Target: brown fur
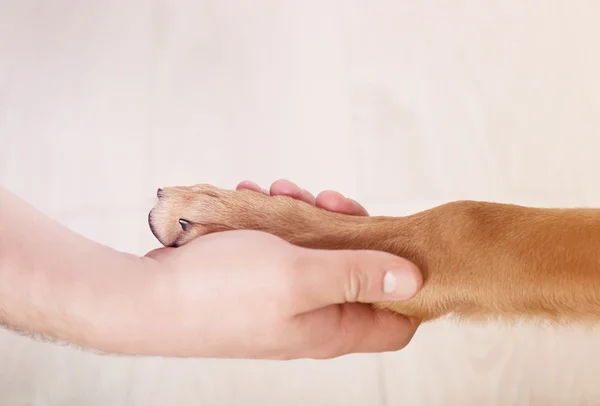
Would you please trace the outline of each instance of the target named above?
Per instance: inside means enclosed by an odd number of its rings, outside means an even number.
[[[432,320],[448,314],[471,317],[508,316],[530,316],[557,321],[600,319],[600,209],[547,209],[474,201],[456,201],[405,217],[357,217],[329,212],[288,197],[269,197],[253,191],[227,191],[207,185],[162,189],[157,204],[149,215],[150,228],[164,246],[180,246],[204,234],[227,230],[250,229],[268,232],[299,246],[323,249],[367,249],[385,251],[407,258],[419,266],[424,276],[423,289],[411,300],[377,304],[394,311],[425,320]],[[180,226],[179,219],[186,219],[190,225]]]

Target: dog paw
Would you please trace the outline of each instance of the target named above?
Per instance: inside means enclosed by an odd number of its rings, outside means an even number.
[[[177,247],[185,244],[193,239],[202,235],[228,228],[226,224],[230,223],[235,213],[235,192],[223,190],[209,185],[196,185],[187,187],[171,187],[157,190],[157,200],[155,205],[148,215],[148,221],[151,231],[163,246]]]
[[[174,247],[181,246],[200,236],[218,231],[249,229],[270,231],[272,221],[285,217],[286,208],[293,206],[289,201],[269,197],[257,192],[246,190],[235,191],[222,189],[208,185],[202,184],[193,186],[164,188],[157,191],[157,201],[154,207],[149,213],[148,220],[151,231],[162,245]]]

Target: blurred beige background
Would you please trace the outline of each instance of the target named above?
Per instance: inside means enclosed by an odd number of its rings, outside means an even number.
[[[164,1],[0,0],[0,183],[76,231],[113,247],[141,254],[157,245],[145,224],[157,186],[206,182],[229,188],[247,177],[266,185],[278,178],[290,178],[313,192],[332,187],[357,199],[373,213],[401,215],[449,200],[469,198],[548,206],[600,206],[600,159],[600,3],[595,1],[428,1]],[[261,362],[252,361],[139,359],[95,355],[33,341],[0,331],[0,405],[78,406],[87,405],[358,405],[600,405],[600,329],[565,328],[557,331],[542,326],[461,325],[443,321],[423,326],[407,349],[395,354],[349,356],[330,361]]]

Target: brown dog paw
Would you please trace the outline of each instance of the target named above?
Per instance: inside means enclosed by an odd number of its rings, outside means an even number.
[[[248,197],[248,193],[241,193],[221,189],[208,185],[201,184],[187,187],[170,187],[157,190],[157,201],[154,207],[149,213],[148,220],[151,231],[161,244],[174,247],[181,246],[202,235],[214,232],[241,228],[242,224],[238,221],[244,212],[243,207],[260,197],[256,196]]]
[[[163,188],[157,191],[157,202],[148,217],[149,225],[154,235],[163,245],[175,247],[183,245],[200,236],[220,231],[245,229],[265,231],[287,239],[297,230],[308,227],[307,222],[323,211],[300,201],[288,197],[280,196],[273,197],[249,190],[226,190],[204,184],[191,186]]]

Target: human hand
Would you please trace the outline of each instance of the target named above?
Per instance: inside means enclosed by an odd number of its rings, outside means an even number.
[[[401,349],[411,340],[419,322],[372,306],[372,302],[407,299],[416,293],[423,281],[416,265],[387,253],[367,251],[341,251],[312,250],[294,246],[275,236],[255,231],[229,231],[200,237],[179,248],[162,248],[147,254],[158,267],[156,287],[163,293],[156,295],[164,298],[152,312],[153,328],[146,334],[148,340],[145,347],[146,353],[179,356],[278,359],[307,358],[329,358],[355,352],[381,352]],[[281,180],[273,184],[268,193],[252,182],[242,182],[237,189],[249,189],[273,195],[287,195],[327,209],[349,214],[367,215],[366,210],[356,202],[335,192],[324,192],[315,197],[290,182]]]
[[[386,253],[312,250],[296,247],[272,235],[255,231],[229,231],[201,237],[179,248],[160,249],[148,255],[156,261],[159,271],[155,274],[158,293],[152,312],[152,325],[156,328],[147,333],[149,347],[144,350],[150,354],[192,357],[281,359],[304,358],[329,358],[355,352],[381,352],[401,349],[409,342],[417,326],[417,322],[385,310],[378,310],[364,303],[387,300],[405,300],[415,292],[421,282],[416,267],[407,261]],[[391,272],[396,278],[396,291],[387,294],[383,292],[386,272]],[[137,343],[138,351],[144,347]]]

